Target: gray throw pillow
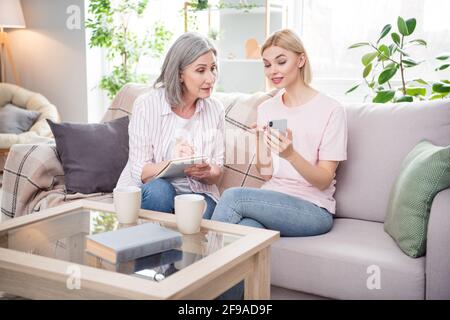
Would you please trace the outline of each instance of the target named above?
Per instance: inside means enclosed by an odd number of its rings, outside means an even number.
[[[36,111],[32,111],[17,107],[12,104],[6,104],[5,106],[0,108],[0,133],[17,134],[23,133],[28,131],[33,125],[39,117],[41,113]]]
[[[116,185],[120,175],[127,162],[128,158],[129,143],[128,138],[128,130],[129,118],[127,116],[102,124],[87,124],[65,123],[58,124],[51,121],[47,120],[55,138],[57,151],[60,157],[65,176],[65,182],[67,193],[80,193],[87,194],[99,192],[112,192]]]

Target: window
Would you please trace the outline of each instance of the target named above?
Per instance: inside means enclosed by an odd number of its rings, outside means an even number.
[[[449,76],[442,71],[440,75],[433,70],[436,66],[433,62],[435,56],[442,52],[450,51],[450,23],[448,23],[448,12],[450,12],[450,0],[344,0],[340,1],[318,0],[299,0],[294,3],[294,11],[300,13],[295,15],[291,27],[295,29],[303,40],[309,54],[313,70],[314,86],[344,102],[360,102],[366,94],[364,90],[359,89],[345,96],[345,91],[362,80],[362,70],[361,57],[367,51],[364,47],[350,50],[347,49],[351,44],[364,41],[375,41],[386,24],[392,24],[393,29],[397,29],[397,17],[401,16],[408,19],[413,17],[417,19],[417,27],[412,37],[423,39],[429,43],[427,48],[420,46],[411,50],[411,54],[419,61],[427,59],[430,63],[421,65],[407,71],[407,79],[411,80],[419,77],[432,80]]]

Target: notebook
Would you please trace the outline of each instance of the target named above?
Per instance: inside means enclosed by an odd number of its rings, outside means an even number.
[[[205,156],[194,156],[192,157],[180,158],[174,159],[168,162],[168,163],[160,173],[154,177],[154,179],[161,178],[179,178],[187,176],[184,172],[185,169],[195,164],[200,164],[206,162],[209,158]]]
[[[182,243],[182,236],[180,233],[153,223],[145,223],[134,226],[103,233],[86,236],[86,251],[114,264],[132,260],[180,247]]]

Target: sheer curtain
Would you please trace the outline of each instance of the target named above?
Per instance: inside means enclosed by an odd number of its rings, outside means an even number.
[[[370,41],[375,42],[384,26],[389,23],[397,31],[397,17],[401,16],[406,19],[416,18],[417,22],[416,29],[410,39],[424,39],[428,44],[427,48],[420,46],[410,50],[412,57],[418,61],[425,60],[429,62],[408,70],[406,74],[408,80],[419,78],[434,80],[449,78],[450,68],[438,73],[434,71],[438,62],[433,58],[441,53],[450,51],[450,23],[447,16],[450,11],[450,0],[342,0],[338,1],[322,0],[299,0],[293,2],[294,18],[289,27],[296,30],[304,42],[311,60],[313,70],[314,86],[345,103],[350,102],[361,102],[367,93],[363,88],[346,95],[348,89],[362,81],[362,67],[361,58],[363,54],[369,52],[367,47],[348,50],[349,45],[359,42]]]

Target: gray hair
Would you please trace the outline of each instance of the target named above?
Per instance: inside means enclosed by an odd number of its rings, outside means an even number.
[[[188,32],[180,36],[173,44],[167,53],[163,64],[161,73],[155,82],[154,87],[157,88],[164,88],[165,90],[166,99],[171,106],[179,106],[183,105],[183,86],[181,82],[181,72],[201,56],[210,51],[217,57],[217,51],[216,49],[209,39],[195,32]]]

